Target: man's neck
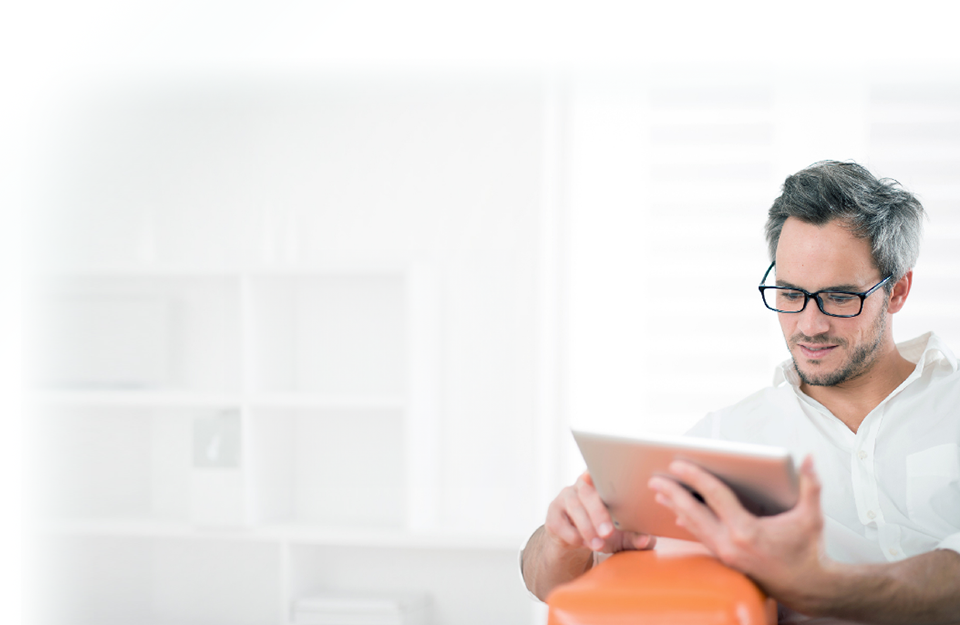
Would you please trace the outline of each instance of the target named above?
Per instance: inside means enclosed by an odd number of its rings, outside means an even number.
[[[901,356],[895,345],[891,345],[890,350],[879,358],[873,366],[861,375],[837,385],[829,386],[815,386],[804,383],[800,387],[803,392],[823,405],[855,433],[868,414],[907,379],[916,366]]]

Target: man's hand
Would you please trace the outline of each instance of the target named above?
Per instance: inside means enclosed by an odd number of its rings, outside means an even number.
[[[608,511],[596,490],[590,474],[585,471],[572,486],[564,488],[549,506],[545,526],[547,532],[554,538],[570,548],[584,547],[593,551],[609,553],[633,549],[651,549],[655,544],[655,537],[649,535],[622,531],[615,529]]]
[[[800,499],[793,509],[775,516],[757,517],[745,510],[733,492],[716,477],[690,463],[678,461],[671,464],[670,472],[702,495],[706,505],[698,501],[685,489],[673,480],[657,477],[650,479],[649,486],[657,492],[656,500],[676,513],[678,524],[691,532],[723,563],[750,576],[770,594],[788,605],[805,605],[805,595],[816,590],[825,580],[828,563],[823,552],[823,518],[820,506],[820,483],[814,471],[812,459],[807,456],[800,468]]]
[[[615,552],[628,549],[651,549],[655,544],[655,538],[649,535],[624,532],[615,529],[608,511],[600,498],[588,473],[583,473],[572,486],[564,488],[549,506],[545,525],[534,532],[522,553],[522,572],[527,588],[543,601],[556,585],[573,580],[593,566],[593,552]]]
[[[837,563],[824,556],[823,517],[820,507],[820,484],[813,469],[812,459],[808,456],[800,467],[800,496],[797,505],[791,510],[775,516],[757,517],[744,510],[733,492],[714,476],[685,461],[671,464],[670,472],[702,495],[706,505],[697,501],[686,489],[668,478],[652,478],[648,485],[657,492],[656,500],[677,513],[677,523],[687,529],[724,563],[748,575],[778,601],[807,616],[830,616],[861,622],[917,625],[923,623],[960,623],[960,554],[946,549],[939,549],[894,562],[862,564]]]

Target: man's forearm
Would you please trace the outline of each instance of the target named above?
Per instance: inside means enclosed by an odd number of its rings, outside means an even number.
[[[786,603],[795,609],[811,616],[831,616],[863,622],[882,624],[908,624],[960,623],[960,554],[947,550],[939,550],[890,564],[849,565],[839,564],[829,567],[827,575],[813,588]]]
[[[522,574],[527,588],[540,599],[544,600],[551,590],[558,585],[573,580],[591,568],[593,564],[593,552],[585,548],[569,548],[551,537],[542,525],[532,535],[524,549],[522,556]]]

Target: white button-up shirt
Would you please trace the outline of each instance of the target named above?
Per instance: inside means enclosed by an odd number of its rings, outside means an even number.
[[[825,518],[824,538],[827,554],[835,560],[854,563],[895,561],[939,548],[960,552],[960,371],[955,357],[934,334],[927,334],[897,346],[902,356],[917,365],[906,380],[865,417],[856,434],[818,402],[801,392],[799,378],[790,360],[777,367],[774,384],[731,407],[709,414],[690,430],[689,435],[774,445],[789,449],[798,465],[807,454],[812,454],[822,486],[821,505]]]

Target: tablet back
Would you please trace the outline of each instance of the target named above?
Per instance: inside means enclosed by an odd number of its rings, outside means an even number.
[[[732,489],[747,510],[758,516],[779,514],[793,507],[800,496],[798,479],[790,453],[783,448],[702,438],[657,436],[628,438],[580,431],[572,431],[599,494],[609,510],[616,526],[620,529],[680,539],[696,540],[689,532],[677,526],[673,512],[654,501],[654,493],[646,484],[654,474],[670,477],[667,468],[674,459],[690,461],[718,477]]]

